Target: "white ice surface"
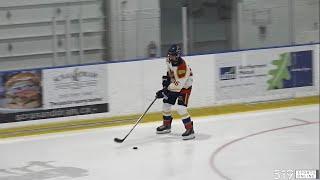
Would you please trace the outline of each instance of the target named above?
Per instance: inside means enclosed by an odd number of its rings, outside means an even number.
[[[155,135],[155,129],[160,123],[153,123],[139,124],[129,137],[122,143],[116,143],[112,140],[116,137],[123,138],[133,125],[119,127],[95,129],[20,138],[0,139],[0,180],[112,180],[216,180],[223,179],[246,180],[272,180],[276,178],[275,171],[280,170],[287,171],[301,169],[319,169],[319,105],[305,106],[227,115],[211,116],[203,118],[194,118],[194,125],[197,139],[186,141],[182,141],[181,134],[184,130],[182,122],[178,120],[173,123],[171,134],[163,135]],[[134,150],[135,145],[138,149]]]

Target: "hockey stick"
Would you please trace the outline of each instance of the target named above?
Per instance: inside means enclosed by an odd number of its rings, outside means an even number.
[[[145,111],[139,118],[136,122],[135,124],[128,133],[123,139],[118,138],[114,138],[114,141],[118,143],[122,143],[129,135],[141,120],[143,118],[150,108],[154,103],[157,99],[157,97],[155,97],[155,98],[149,106]]]

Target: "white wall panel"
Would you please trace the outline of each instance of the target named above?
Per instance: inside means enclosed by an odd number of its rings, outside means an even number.
[[[50,22],[46,24],[42,24],[34,26],[16,26],[18,27],[10,26],[4,26],[0,28],[0,42],[1,40],[2,39],[7,39],[18,38],[31,37],[35,38],[41,36],[47,36],[52,39],[52,27],[51,22]],[[96,21],[89,22],[91,21],[87,22],[83,22],[83,32],[101,32],[103,28],[102,22]],[[60,35],[65,33],[65,22],[58,22],[55,29],[57,35]],[[70,25],[70,33],[79,33],[79,26],[78,22],[75,22]]]
[[[13,7],[18,5],[21,6],[29,6],[43,4],[49,4],[64,3],[69,2],[67,3],[84,2],[96,2],[101,0],[11,0],[9,1],[5,0],[1,0],[0,2],[3,7]]]
[[[36,22],[42,22],[51,21],[52,17],[56,17],[57,20],[64,20],[67,15],[72,19],[78,19],[79,17],[79,11],[80,5],[67,7],[60,5],[62,6],[44,7],[28,8],[24,9],[2,10],[0,8],[0,25],[13,24],[20,24]],[[101,11],[97,11],[97,9],[99,9],[100,4],[94,4],[92,5],[86,5],[83,9],[82,17],[87,18],[99,17],[103,16]],[[6,14],[10,12],[11,16],[10,18],[6,18]],[[59,15],[57,12],[59,7],[60,11]]]
[[[239,49],[254,48],[273,46],[284,45],[290,44],[290,36],[288,10],[288,1],[286,0],[273,1],[267,0],[259,0],[255,1],[243,1],[243,3],[239,3],[238,9],[239,26],[238,25],[239,31]],[[259,27],[265,27],[265,37],[261,37],[259,33]]]
[[[111,8],[111,25],[111,46],[115,48],[112,49],[112,59],[128,59],[140,57],[147,57],[145,50],[150,42],[151,41],[155,41],[159,51],[160,43],[160,11],[158,1],[154,0],[150,1],[143,0],[127,1],[122,1],[112,0],[110,4]]]
[[[79,33],[82,32],[83,42],[82,40],[83,59],[88,58],[90,62],[103,61],[105,32],[105,22],[102,5],[104,1],[98,0],[89,1],[62,0],[44,1],[38,0],[16,1],[6,1],[0,0],[0,64],[2,70],[6,69],[9,70],[13,67],[7,63],[15,57],[14,61],[24,63],[18,63],[14,69],[24,68],[23,64],[28,62],[25,61],[35,62],[42,61],[38,64],[34,64],[34,67],[45,66],[79,64],[78,56],[80,49],[80,37]],[[58,55],[53,63],[47,63],[51,61],[43,60],[53,57],[54,52],[63,52]],[[71,58],[67,61],[59,56],[67,56],[67,50],[73,51]],[[71,37],[68,48],[66,47],[67,39],[65,35],[69,33]],[[54,32],[56,35],[56,48],[53,47]],[[69,28],[67,33],[66,19],[70,20]],[[57,24],[53,27],[53,18],[54,16]],[[82,19],[81,31],[80,28],[80,14]]]
[[[108,71],[109,77],[108,82],[108,86],[110,89],[109,93],[110,105],[110,111],[115,115],[119,115],[130,114],[135,112],[139,112],[144,104],[142,100],[143,99],[142,78],[143,69],[142,68],[142,62],[128,62],[126,63],[122,63],[108,64]]]
[[[1,43],[0,41],[0,52],[1,56],[23,55],[31,54],[29,53],[32,52],[33,54],[52,53],[52,39],[32,39],[34,40],[23,41],[19,41],[11,42],[12,51],[8,51],[8,43]],[[85,40],[84,47],[86,49],[102,49],[102,36],[98,34],[95,34],[97,35],[87,37],[86,35],[84,38],[84,42]],[[71,50],[75,51],[79,49],[78,45],[79,37],[71,37],[70,40],[70,44]],[[58,53],[59,52],[63,52],[66,50],[65,47],[65,37],[61,37],[61,46],[57,48]]]

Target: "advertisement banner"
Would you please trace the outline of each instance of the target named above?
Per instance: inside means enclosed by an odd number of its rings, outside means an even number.
[[[274,51],[266,49],[268,50],[264,50],[249,52],[241,52],[233,53],[229,58],[227,54],[222,56],[218,55],[215,58],[215,66],[217,74],[215,89],[215,96],[216,100],[231,100],[245,98],[251,98],[255,97],[273,95],[281,93],[288,93],[289,89],[294,90],[299,87],[311,88],[309,87],[313,85],[313,50],[288,52],[283,50]]]
[[[267,89],[278,89],[289,88],[309,86],[313,86],[313,79],[312,51],[303,51],[287,53],[280,54],[280,59],[272,61],[272,64],[276,66],[276,68],[269,71],[269,73],[272,77],[268,80],[269,88]]]
[[[106,93],[107,86],[106,65],[102,64],[103,65],[95,65],[85,66],[71,67],[56,69],[48,69],[43,71],[44,97],[43,101],[45,108],[50,109],[68,107],[107,103],[107,91]]]
[[[21,111],[33,110],[42,108],[42,76],[40,70],[34,70],[32,71],[22,71],[6,72],[0,73],[0,113],[12,112]]]
[[[88,66],[81,66],[50,69],[24,71],[6,72],[0,73],[0,123],[4,123],[22,121],[41,119],[54,118],[88,114],[108,112],[107,87],[107,76],[106,65],[92,65]]]

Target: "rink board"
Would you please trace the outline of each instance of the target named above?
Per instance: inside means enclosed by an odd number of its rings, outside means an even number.
[[[122,116],[107,118],[88,119],[84,120],[65,122],[49,123],[37,125],[28,125],[19,127],[0,129],[0,138],[6,138],[24,136],[40,135],[41,134],[55,133],[69,131],[74,131],[93,128],[101,128],[115,126],[126,125],[135,123],[138,118],[140,114],[135,115],[127,116]],[[258,111],[270,109],[284,108],[289,107],[309,105],[319,104],[319,96],[313,96],[309,97],[299,98],[294,99],[278,101],[270,102],[247,104],[236,104],[230,105],[209,107],[197,108],[190,109],[190,113],[192,117],[197,117],[215,115]],[[161,113],[150,113],[146,115],[141,123],[146,123],[151,122],[160,121]],[[180,120],[178,114],[173,114],[174,120]]]
[[[161,89],[161,77],[166,69],[164,57],[155,59],[127,61],[123,62],[95,64],[70,67],[63,67],[42,69],[43,99],[41,110],[47,110],[41,114],[38,109],[34,109],[34,113],[17,112],[11,120],[2,113],[1,120],[6,123],[0,124],[0,136],[3,137],[55,132],[68,130],[110,126],[133,123],[151,102],[157,90]],[[194,75],[194,82],[189,107],[191,116],[202,116],[283,107],[319,103],[319,44],[309,44],[287,47],[281,47],[258,49],[212,54],[189,56],[184,57],[192,68]],[[162,101],[158,100],[149,111],[145,121],[157,121],[161,120]],[[33,118],[38,120],[33,120],[32,117],[42,117],[42,114],[47,115],[55,114],[48,111],[62,108],[61,115],[41,118]],[[28,70],[32,72],[41,70]],[[7,71],[0,73],[6,75]]]

